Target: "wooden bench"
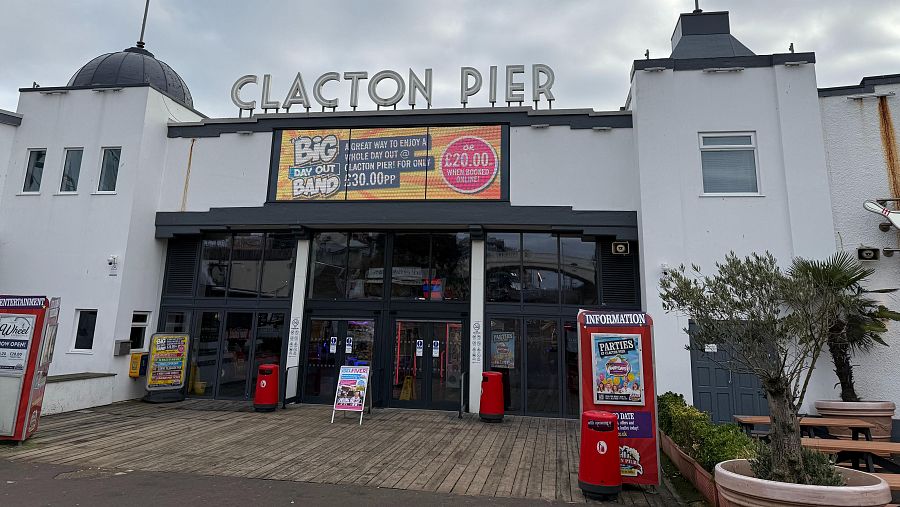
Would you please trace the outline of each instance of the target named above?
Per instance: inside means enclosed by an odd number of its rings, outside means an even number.
[[[889,455],[900,454],[900,443],[879,441],[802,438],[802,446],[815,449],[828,454],[836,454],[839,462],[850,458],[854,463],[854,467],[860,458],[865,459],[867,471],[874,472],[874,464],[878,465],[884,469],[893,473],[900,473],[900,464],[892,460]]]
[[[854,439],[857,440],[861,434],[866,440],[872,440],[871,431],[875,426],[874,424],[863,420],[851,418],[809,417],[800,417],[799,422],[802,433],[804,429],[811,437],[813,428],[822,428],[826,430],[833,428],[850,428]],[[757,425],[770,425],[772,420],[767,416],[748,416],[738,415],[733,417],[740,426],[751,436],[761,436],[765,434],[762,431],[753,429]]]
[[[892,491],[900,491],[900,474],[880,473],[876,473],[877,476],[885,480],[888,484]]]

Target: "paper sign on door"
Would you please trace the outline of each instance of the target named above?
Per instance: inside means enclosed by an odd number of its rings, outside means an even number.
[[[416,340],[416,356],[418,357],[422,357],[423,355],[424,344],[423,340],[419,339],[420,340]]]
[[[352,345],[353,341],[352,337],[349,336],[345,338],[345,353],[348,354],[352,353]]]
[[[330,339],[330,343],[329,350],[330,353],[336,353],[337,345],[337,337],[333,335]]]
[[[432,344],[432,357],[437,359],[440,355],[440,343],[438,340],[434,340]]]

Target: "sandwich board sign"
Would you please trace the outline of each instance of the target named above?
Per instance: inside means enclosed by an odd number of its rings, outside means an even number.
[[[366,398],[370,370],[370,366],[341,366],[336,389],[331,422],[333,424],[336,411],[360,412],[360,426],[362,421]]]
[[[152,336],[150,341],[146,388],[148,391],[175,390],[181,389],[185,384],[186,380],[189,336],[185,334],[156,333]]]

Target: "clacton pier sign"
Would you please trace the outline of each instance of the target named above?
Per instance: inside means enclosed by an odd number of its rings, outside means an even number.
[[[396,107],[405,97],[408,105],[414,109],[422,100],[429,109],[432,105],[433,73],[430,67],[418,74],[411,68],[405,75],[393,70],[382,70],[370,76],[367,71],[326,72],[311,80],[311,87],[306,86],[308,82],[300,72],[296,74],[282,99],[280,93],[273,89],[272,74],[257,75],[249,74],[236,79],[231,89],[231,101],[242,111],[260,109],[264,111],[284,109],[288,113],[293,106],[303,107],[307,111],[317,103],[321,108],[335,110],[346,103],[354,110],[359,106],[360,87],[364,87],[370,99],[378,107]],[[461,67],[459,74],[459,102],[465,108],[470,99],[485,90],[492,106],[497,102],[498,92],[502,93],[501,102],[522,104],[526,100],[524,75],[526,71],[525,65],[507,65],[503,72],[504,83],[501,89],[497,66],[490,66],[486,75],[474,67]],[[550,66],[543,64],[533,64],[531,68],[531,88],[530,99],[537,107],[543,98],[552,108],[552,102],[555,98],[551,90],[556,77]]]

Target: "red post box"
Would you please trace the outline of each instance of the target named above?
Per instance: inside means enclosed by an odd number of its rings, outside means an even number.
[[[622,482],[617,417],[614,413],[590,410],[583,413],[582,418],[580,456],[578,479],[579,486],[586,497],[615,497],[621,490]]]
[[[267,412],[276,410],[279,397],[279,366],[276,364],[264,364],[259,366],[258,375],[254,397],[254,410],[262,412]]]
[[[479,415],[482,420],[486,422],[502,422],[504,415],[504,403],[502,373],[498,372],[482,372],[481,393]]]

